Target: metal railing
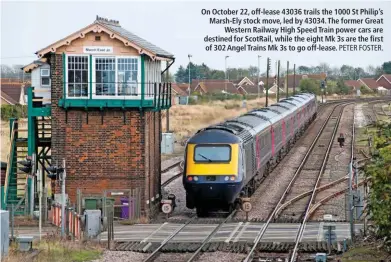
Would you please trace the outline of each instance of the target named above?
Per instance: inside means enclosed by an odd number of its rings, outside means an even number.
[[[81,217],[72,207],[66,207],[65,210],[65,229],[66,235],[73,237],[71,238],[81,239],[82,236]],[[58,227],[61,227],[62,223],[62,212],[61,214],[62,205],[57,203],[53,204],[51,209],[49,212],[49,218],[52,224]]]
[[[6,176],[4,186],[4,197],[2,205],[5,205],[5,207],[7,206],[8,194],[8,190],[10,181],[10,177],[11,173],[13,167],[11,166],[13,158],[14,158],[14,150],[13,150],[15,146],[14,136],[15,132],[15,128],[17,121],[13,121],[11,125],[11,131],[10,144],[8,148],[8,153],[9,151],[7,162],[6,172]]]
[[[82,83],[75,83],[63,82],[63,93],[61,99],[65,99],[71,101],[74,99],[81,99],[86,100],[87,105],[89,100],[100,100],[104,99],[110,100],[110,99],[127,101],[128,100],[142,100],[153,101],[153,106],[157,108],[165,108],[171,106],[171,102],[172,90],[171,83],[159,83],[155,82],[137,83],[110,82],[104,83],[90,82]],[[50,88],[36,89],[32,88],[32,97],[29,96],[28,99],[31,99],[32,107],[42,107],[44,103],[50,104],[52,100],[50,96]]]

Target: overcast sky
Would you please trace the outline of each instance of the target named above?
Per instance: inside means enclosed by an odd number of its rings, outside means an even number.
[[[1,64],[27,64],[36,58],[34,53],[40,49],[92,23],[97,15],[119,21],[121,26],[156,45],[174,54],[177,59],[170,72],[174,72],[180,65],[188,65],[188,53],[192,54],[192,61],[196,63],[205,63],[213,68],[224,69],[224,57],[229,54],[228,67],[246,67],[250,65],[257,66],[257,55],[268,56],[274,61],[280,59],[285,66],[287,60],[298,65],[316,65],[321,62],[326,62],[333,66],[348,64],[355,66],[379,65],[383,62],[391,59],[391,2],[364,2],[320,1],[302,2],[292,1],[286,2],[272,1],[242,2],[210,1],[188,2],[163,1],[155,2],[146,1],[140,2],[98,2],[94,1],[82,2],[40,2],[36,1],[20,2],[1,1]],[[205,52],[203,38],[207,35],[224,35],[222,25],[209,25],[207,17],[201,15],[201,9],[224,8],[238,9],[243,8],[253,9],[258,7],[274,9],[283,7],[288,8],[309,8],[313,7],[322,8],[382,8],[384,12],[384,35],[383,52],[318,52],[314,53],[308,52],[301,53],[291,52],[247,52],[243,53],[229,52]],[[261,61],[261,70],[267,62]]]

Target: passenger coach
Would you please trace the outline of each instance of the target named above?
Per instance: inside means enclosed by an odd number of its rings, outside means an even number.
[[[218,209],[232,210],[242,197],[249,197],[261,182],[289,150],[310,123],[316,118],[317,107],[315,94],[303,93],[283,100],[266,108],[256,109],[231,120],[199,130],[187,143],[185,154],[185,166],[183,178],[183,182],[186,193],[186,206],[191,209],[196,208],[199,216],[206,215],[209,210]]]

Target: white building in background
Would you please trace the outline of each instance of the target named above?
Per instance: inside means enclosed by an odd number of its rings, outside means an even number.
[[[34,90],[40,90],[39,92],[35,93],[35,97],[43,97],[43,104],[50,104],[51,94],[51,88],[50,69],[50,65],[47,63],[45,58],[41,59],[33,62],[29,64],[22,68],[25,73],[31,73],[31,86],[34,87]],[[25,95],[27,96],[27,92]]]

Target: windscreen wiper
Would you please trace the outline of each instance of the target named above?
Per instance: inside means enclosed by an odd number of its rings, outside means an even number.
[[[212,160],[203,155],[199,153],[197,154],[206,160],[208,160],[208,162],[212,162]]]

